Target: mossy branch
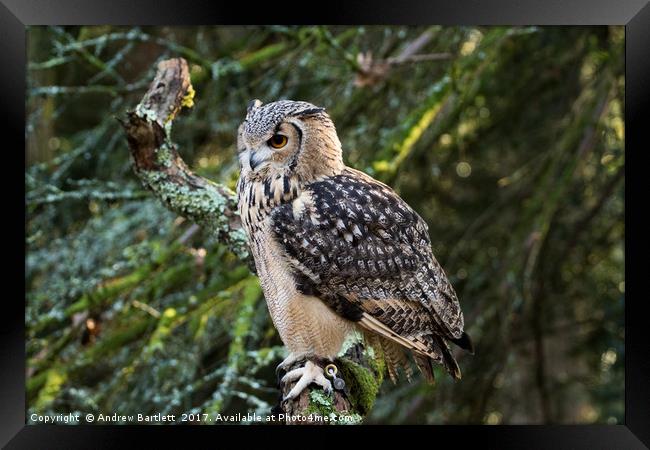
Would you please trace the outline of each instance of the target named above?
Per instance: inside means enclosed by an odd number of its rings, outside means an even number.
[[[122,123],[126,132],[135,172],[146,188],[150,190],[172,211],[200,225],[212,233],[241,259],[250,263],[250,254],[237,211],[237,202],[235,194],[227,188],[194,174],[181,159],[170,137],[172,121],[182,107],[193,106],[194,91],[191,84],[186,61],[180,57],[159,62],[157,73],[143,99]],[[306,389],[297,399],[280,403],[273,411],[284,414],[283,423],[306,423],[301,420],[292,420],[291,417],[320,417],[310,423],[359,423],[372,407],[382,378],[374,359],[360,343],[350,348],[344,357],[337,358],[335,362],[347,386],[346,390],[338,391],[328,397],[320,388]],[[283,397],[289,392],[294,383],[278,386]]]
[[[246,240],[236,208],[237,202],[235,193],[225,187],[193,173],[181,159],[170,135],[172,122],[181,107],[192,107],[194,91],[191,85],[187,63],[182,57],[159,62],[156,76],[141,101],[133,111],[128,112],[126,120],[121,122],[126,132],[135,172],[146,188],[150,190],[174,212],[200,225],[205,229],[212,233],[242,260],[248,260],[250,256]]]

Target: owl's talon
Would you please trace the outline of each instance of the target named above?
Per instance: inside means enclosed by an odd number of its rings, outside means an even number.
[[[325,378],[323,369],[317,365],[310,361],[307,361],[303,367],[292,370],[287,373],[282,377],[281,382],[285,384],[293,381],[298,380],[294,387],[290,391],[287,395],[283,397],[283,402],[295,398],[300,395],[300,393],[312,383],[314,383],[322,387],[325,392],[330,396],[333,391],[333,389],[330,381]]]
[[[300,356],[293,354],[291,354],[285,358],[282,362],[280,362],[276,368],[275,372],[278,377],[282,371],[286,372],[287,368],[294,364],[297,361],[302,358]]]
[[[276,383],[279,388],[281,385],[281,380],[283,376],[282,374],[285,370],[283,367],[279,366],[278,366],[275,371],[276,377]]]
[[[281,372],[285,371],[285,366],[284,368],[283,363],[281,363],[276,367],[275,371],[276,377],[280,377]]]

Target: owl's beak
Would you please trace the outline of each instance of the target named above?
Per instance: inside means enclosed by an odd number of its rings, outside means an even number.
[[[259,165],[265,161],[264,154],[263,156],[261,152],[252,151],[251,153],[250,151],[249,161],[250,169],[254,171]]]

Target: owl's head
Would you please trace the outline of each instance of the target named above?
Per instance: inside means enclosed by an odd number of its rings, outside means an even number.
[[[264,104],[257,99],[249,103],[246,118],[239,128],[238,135],[238,149],[240,166],[242,173],[262,178],[279,173],[295,175],[302,180],[307,181],[323,176],[330,176],[340,173],[343,168],[341,146],[333,123],[324,109],[307,102],[285,100]]]

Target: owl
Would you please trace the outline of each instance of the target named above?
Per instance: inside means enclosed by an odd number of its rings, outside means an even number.
[[[332,360],[339,352],[348,334],[360,332],[372,347],[383,353],[390,378],[394,381],[400,368],[411,378],[412,372],[407,356],[409,351],[426,380],[434,381],[432,363],[441,364],[453,378],[460,379],[461,372],[449,346],[449,341],[473,353],[472,341],[465,332],[463,315],[455,292],[432,252],[427,223],[389,187],[362,172],[346,166],[342,158],[342,148],[334,124],[325,110],[307,102],[285,100],[264,104],[256,99],[248,105],[246,118],[238,130],[238,154],[240,173],[237,189],[239,211],[272,320],[290,355],[277,367],[282,370],[304,359],[304,366],[287,372],[282,382],[297,382],[284,399],[294,398],[312,382],[331,393],[332,387],[319,363]]]

